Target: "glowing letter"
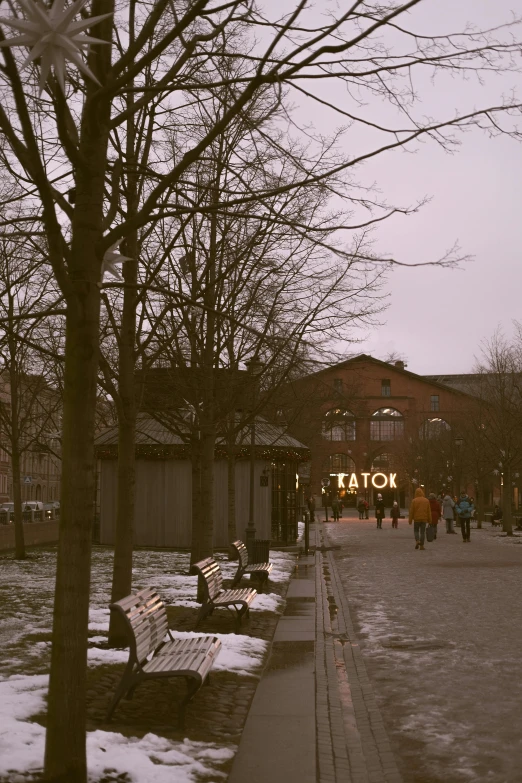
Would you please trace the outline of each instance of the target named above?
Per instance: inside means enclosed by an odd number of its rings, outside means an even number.
[[[372,483],[375,488],[380,489],[384,488],[388,483],[388,479],[386,475],[380,472],[378,472],[372,475]],[[383,480],[383,483],[380,484],[376,483],[376,479],[380,476]]]
[[[359,487],[357,479],[356,474],[352,473],[350,476],[349,487],[349,489],[355,488],[358,489]]]
[[[361,474],[364,478],[364,487],[367,488],[368,486],[368,476],[372,475],[369,473],[363,473]]]
[[[396,473],[392,473],[391,475],[390,473],[390,488],[397,488],[396,481]]]
[[[344,489],[345,488],[344,481],[346,474],[342,473],[339,473],[338,476],[338,487],[339,489],[343,488]]]

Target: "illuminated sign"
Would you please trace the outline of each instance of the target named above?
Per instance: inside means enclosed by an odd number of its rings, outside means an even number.
[[[338,476],[338,488],[351,489],[367,488],[371,485],[378,490],[387,487],[391,489],[397,489],[396,481],[397,473],[384,474],[380,472],[372,473],[362,473],[358,475],[354,473],[331,473],[330,476]],[[345,482],[348,478],[348,483]]]

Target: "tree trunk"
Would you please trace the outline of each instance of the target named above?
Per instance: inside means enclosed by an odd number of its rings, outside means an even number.
[[[18,437],[14,438],[14,432],[13,430],[12,443],[12,452],[11,456],[13,481],[12,482],[13,490],[14,512],[15,550],[15,559],[20,560],[25,559],[26,555],[24,536],[23,519],[21,489],[21,481],[20,454],[18,448]]]
[[[200,442],[197,434],[192,438],[191,449],[192,503],[191,548],[190,565],[200,560],[205,556],[201,554],[204,550],[201,541],[202,513],[201,502],[201,465]]]
[[[134,400],[125,406],[125,413],[120,414],[118,432],[117,513],[111,602],[118,601],[131,593],[134,533],[135,487],[135,432],[136,424],[135,405]],[[111,612],[108,641],[110,647],[128,647],[128,641],[124,623],[121,617],[114,612]],[[120,395],[121,393],[121,375],[120,377]]]
[[[12,326],[14,321],[10,320],[8,344],[9,352],[9,374],[11,415],[10,428],[10,439],[13,482],[15,549],[15,559],[20,560],[25,559],[26,555],[25,547],[23,521],[21,489],[20,440],[20,418],[21,413],[19,377],[17,357],[17,345]],[[9,296],[9,315],[11,319],[14,314],[13,299]]]
[[[512,491],[511,468],[510,466],[504,467],[502,501],[503,521],[503,531],[509,536],[513,536],[513,531],[512,526],[513,522],[512,507]]]
[[[135,373],[136,355],[136,288],[138,273],[138,236],[136,230],[125,238],[125,254],[131,259],[123,265],[123,278],[128,287],[125,288],[119,342],[118,422],[119,426],[117,508],[116,531],[111,602],[118,601],[131,593],[134,534],[135,500],[135,459],[136,405]],[[134,115],[127,121],[127,214],[130,219],[137,213],[137,187]],[[126,647],[128,643],[125,625],[121,615],[111,612],[109,629],[109,647]],[[131,43],[133,39],[134,21],[134,4],[130,4],[130,15]],[[132,91],[127,97],[127,109],[132,109],[134,98]]]
[[[96,282],[78,281],[78,302],[68,302],[66,321],[65,374],[63,416],[63,457],[61,502],[48,707],[45,759],[45,779],[53,783],[86,783],[86,694],[87,645],[91,554],[91,530],[94,513],[95,466],[94,441],[98,356],[100,291]],[[92,248],[92,243],[85,238],[85,248]]]
[[[214,462],[215,440],[215,429],[211,423],[202,429],[201,450],[201,507],[202,511],[201,520],[201,529],[199,539],[200,552],[203,558],[210,557],[213,555],[213,551],[214,489]]]
[[[227,461],[227,477],[228,481],[227,492],[228,531],[228,539],[230,543],[236,540],[237,536],[236,515],[235,492],[236,453],[235,442],[235,431],[233,425],[230,431],[228,444]]]
[[[477,506],[477,528],[482,530],[482,523],[484,519],[484,494],[483,490],[482,485],[477,485],[477,496],[476,500]]]
[[[81,121],[79,155],[81,163],[75,171],[76,199],[71,229],[72,239],[67,261],[68,290],[64,292],[66,299],[62,455],[61,506],[54,606],[44,771],[44,779],[50,783],[87,783],[86,745],[86,675],[92,532],[95,504],[95,470],[94,445],[97,381],[99,359],[100,285],[102,262],[100,245],[103,235],[103,209],[111,101],[109,96],[100,97],[100,90],[92,81],[86,80],[86,94]],[[89,64],[102,79],[110,69],[111,45],[98,47],[89,56]],[[97,37],[111,42],[113,19],[105,19],[96,26]],[[112,0],[93,0],[92,13],[111,12],[115,9]]]

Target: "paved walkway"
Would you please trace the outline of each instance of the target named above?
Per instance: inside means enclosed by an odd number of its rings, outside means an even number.
[[[318,525],[312,536],[316,551],[307,557],[301,556],[287,594],[287,607],[278,624],[269,663],[254,697],[231,774],[228,783],[294,783],[401,783],[402,779],[397,768],[359,647],[335,562]]]
[[[422,552],[415,551],[412,530],[404,519],[395,531],[388,520],[379,532],[373,520],[345,519],[341,523],[318,524],[315,555],[300,559],[288,593],[287,608],[278,625],[269,663],[254,698],[228,783],[427,783],[522,783],[522,679],[520,675],[522,630],[522,537],[508,540],[489,528],[472,532],[472,543],[463,545],[460,535],[447,536],[439,525],[439,537]]]

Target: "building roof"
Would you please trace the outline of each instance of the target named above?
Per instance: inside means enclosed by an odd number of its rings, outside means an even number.
[[[175,432],[164,423],[147,413],[139,413],[137,418],[136,433],[136,445],[182,446],[187,444],[189,433],[189,426],[185,427],[186,437]],[[285,432],[284,428],[273,424],[258,416],[255,420],[255,446],[267,446],[285,449],[309,449],[305,445]],[[96,436],[95,443],[97,447],[103,446],[118,445],[118,426],[113,426],[104,430]],[[251,430],[250,426],[246,426],[236,435],[236,445],[243,446],[250,445]],[[217,437],[216,445],[221,446],[226,445],[225,437]]]
[[[387,362],[378,359],[367,354],[359,354],[343,361],[329,366],[303,377],[307,378],[320,375],[336,369],[348,368],[350,365],[365,361],[392,370],[410,377],[438,387],[446,389],[450,388],[458,393],[468,395],[473,393],[470,389],[470,387],[466,388],[464,383],[460,386],[455,383],[454,385],[442,381],[441,378],[471,378],[475,376],[434,376],[420,375],[405,369],[402,362],[397,363]]]

